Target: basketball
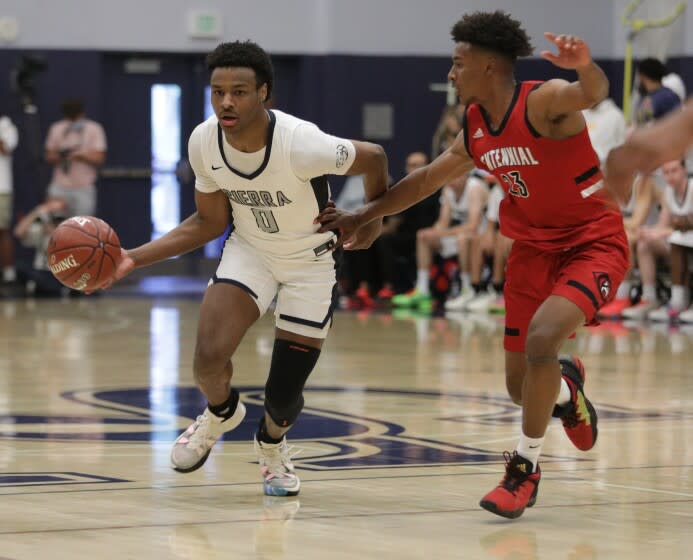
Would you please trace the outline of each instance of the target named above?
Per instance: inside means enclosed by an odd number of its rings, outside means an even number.
[[[100,288],[113,274],[121,258],[121,246],[117,235],[111,226],[99,218],[88,216],[76,216],[63,221],[54,231],[49,240],[46,252],[49,268],[54,276],[64,285],[72,289],[82,291],[91,291]]]

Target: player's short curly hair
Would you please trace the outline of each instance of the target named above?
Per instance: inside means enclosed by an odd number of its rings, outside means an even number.
[[[493,12],[483,12],[479,11],[466,15],[454,25],[451,31],[452,37],[455,42],[466,42],[487,49],[505,56],[514,61],[519,57],[531,55],[533,50],[529,37],[519,22],[503,11],[498,10]]]
[[[215,68],[234,67],[245,67],[254,69],[258,89],[263,84],[267,83],[267,101],[271,98],[273,83],[273,68],[271,60],[267,52],[254,42],[250,41],[233,41],[219,44],[214,50],[207,55],[206,61],[208,69],[211,73]]]

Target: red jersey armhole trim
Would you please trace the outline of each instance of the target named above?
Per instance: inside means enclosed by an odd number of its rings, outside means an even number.
[[[529,120],[528,115],[528,98],[530,93],[539,87],[545,82],[541,82],[533,85],[529,92],[527,94],[525,98],[524,117],[525,123],[530,133],[537,139],[543,136],[534,128]]]
[[[462,126],[464,143],[467,154],[471,159],[472,156],[469,145],[468,128],[467,123],[468,125],[467,112],[469,107],[470,106],[466,105],[463,113],[462,122]]]

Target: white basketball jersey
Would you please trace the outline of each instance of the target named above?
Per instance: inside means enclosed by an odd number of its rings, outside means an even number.
[[[467,223],[469,219],[470,193],[475,189],[486,192],[488,189],[484,181],[475,177],[471,176],[467,179],[463,193],[459,197],[452,187],[447,186],[443,187],[440,203],[447,201],[451,209],[451,215],[452,225],[457,225]],[[485,214],[480,223],[480,230],[485,222]]]
[[[674,188],[669,185],[666,186],[664,195],[666,204],[672,216],[683,217],[693,215],[693,179],[689,179],[686,188],[684,195],[682,200],[678,200]],[[681,231],[683,230],[674,230],[667,240],[673,244],[684,246],[689,248],[693,248],[693,230]]]
[[[196,188],[205,193],[220,189],[227,195],[232,211],[234,229],[232,235],[237,235],[259,251],[283,258],[314,258],[328,252],[335,238],[333,233],[315,233],[320,225],[312,223],[331,196],[326,174],[344,174],[354,161],[355,148],[350,141],[327,135],[312,124],[276,110],[267,111],[270,119],[264,157],[255,170],[248,172],[239,170],[239,162],[247,155],[236,152],[238,161],[234,161],[234,150],[227,142],[215,115],[200,125],[192,132],[188,154],[196,176]],[[295,161],[298,156],[312,158],[310,169],[313,176],[302,178],[297,176]],[[294,134],[299,127],[303,127],[300,134]]]

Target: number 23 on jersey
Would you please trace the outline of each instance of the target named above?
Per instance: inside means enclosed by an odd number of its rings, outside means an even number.
[[[508,187],[508,192],[510,195],[522,198],[529,198],[529,192],[526,184],[521,177],[520,172],[516,171],[509,171],[506,175],[506,173],[499,174],[501,178]]]

